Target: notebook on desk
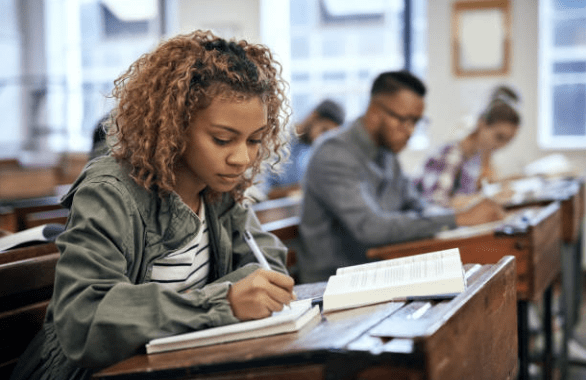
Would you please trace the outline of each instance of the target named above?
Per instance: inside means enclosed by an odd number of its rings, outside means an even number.
[[[61,224],[50,223],[20,231],[0,238],[0,252],[12,249],[19,248],[40,243],[44,243],[53,242],[59,234],[60,234],[65,230],[65,226]]]
[[[272,316],[265,318],[256,320],[246,321],[234,324],[210,328],[178,335],[151,340],[146,346],[147,354],[159,353],[174,350],[206,346],[261,337],[298,331],[306,325],[320,316],[319,306],[313,306],[310,299],[291,302],[291,308],[286,308],[279,312],[275,312]]]

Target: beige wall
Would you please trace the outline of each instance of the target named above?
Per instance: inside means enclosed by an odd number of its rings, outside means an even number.
[[[433,147],[453,138],[455,128],[461,117],[481,105],[494,85],[503,83],[511,85],[519,91],[523,100],[521,111],[523,120],[520,131],[513,142],[495,156],[495,162],[501,175],[521,174],[522,167],[537,159],[553,153],[563,153],[580,173],[586,171],[586,150],[546,150],[539,147],[537,141],[538,107],[538,0],[511,0],[512,10],[512,57],[510,73],[506,76],[490,77],[462,78],[456,77],[452,71],[451,50],[450,42],[452,5],[456,0],[434,0],[428,2],[429,25],[428,23],[429,67],[427,82],[430,91],[427,100],[427,112],[432,122],[430,128],[430,139]],[[401,157],[407,171],[411,171],[421,163],[426,152],[405,152]]]
[[[190,32],[196,29],[212,29],[226,38],[230,37],[243,38],[253,42],[260,42],[260,15],[259,8],[261,0],[179,0],[178,11],[179,17],[178,21],[179,25],[179,33],[185,33]]]

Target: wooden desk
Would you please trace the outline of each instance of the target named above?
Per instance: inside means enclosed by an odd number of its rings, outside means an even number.
[[[0,201],[0,206],[12,210],[13,217],[15,218],[16,228],[13,232],[21,231],[27,228],[27,217],[29,214],[54,210],[64,210],[59,202],[60,198],[57,196],[48,196],[44,197],[41,197],[25,199],[5,200]]]
[[[56,263],[59,257],[59,253],[55,245],[51,243],[0,252],[0,315],[0,365],[0,379],[8,378],[20,356],[34,336],[42,327],[47,306],[52,295]]]
[[[316,379],[430,379],[514,379],[517,371],[517,352],[515,294],[515,259],[507,257],[492,265],[467,265],[468,289],[454,299],[440,302],[392,302],[324,314],[322,320],[306,327],[299,332],[213,346],[149,355],[138,355],[95,374],[94,379],[131,379],[142,378],[187,379]],[[324,283],[297,286],[296,291],[300,299],[323,295]]]
[[[271,232],[278,231],[283,228],[289,226],[295,226],[295,231],[299,222],[299,215],[301,212],[301,198],[280,198],[254,204],[252,207],[261,224],[265,227],[266,230]]]
[[[440,239],[434,238],[369,249],[367,256],[374,259],[388,259],[452,248],[459,248],[464,263],[486,263],[495,262],[505,255],[514,256],[517,260],[517,277],[516,290],[518,303],[519,327],[519,335],[520,379],[529,379],[528,371],[529,359],[528,354],[529,338],[528,315],[528,302],[543,298],[545,314],[543,323],[546,337],[544,357],[544,366],[545,378],[551,378],[553,369],[553,350],[551,318],[552,286],[561,269],[562,212],[559,203],[555,202],[536,209],[534,213],[511,224],[501,224],[489,229],[480,229],[480,232],[474,233],[474,228],[460,228],[460,232],[473,231],[467,236]],[[449,236],[448,232],[443,236]]]
[[[287,257],[287,267],[293,277],[296,277],[296,256],[295,252],[298,245],[297,239],[299,235],[298,227],[300,218],[299,218],[301,207],[301,199],[298,197],[287,197],[261,202],[251,206],[258,218],[264,230],[274,234],[289,247],[289,251]]]
[[[563,340],[559,358],[561,371],[561,378],[565,378],[568,363],[584,366],[584,362],[580,361],[568,362],[567,343],[571,338],[574,329],[581,317],[583,266],[583,257],[582,236],[585,207],[585,184],[583,178],[564,178],[560,179],[543,179],[540,188],[535,191],[531,191],[503,202],[504,206],[509,209],[514,209],[531,205],[545,205],[556,201],[561,203],[562,221],[562,258],[561,281],[562,286],[561,303],[561,311],[563,318]]]
[[[556,201],[561,203],[562,215],[562,221],[563,241],[567,243],[574,243],[578,240],[582,233],[582,222],[584,218],[585,206],[584,200],[585,184],[582,179],[572,178],[567,179],[559,179],[543,180],[543,185],[538,192],[530,192],[519,197],[514,196],[500,203],[507,209],[516,209],[529,206],[542,205],[546,205]]]

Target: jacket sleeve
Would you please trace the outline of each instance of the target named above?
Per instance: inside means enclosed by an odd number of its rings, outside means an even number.
[[[324,142],[313,155],[306,174],[306,189],[329,213],[335,216],[355,240],[366,246],[375,246],[430,236],[441,229],[455,227],[454,213],[445,209],[427,209],[414,197],[413,193],[404,194],[406,180],[395,195],[407,203],[395,211],[387,211],[380,204],[391,199],[387,193],[386,198],[380,198],[370,186],[362,180],[361,174],[364,169],[359,161],[343,142],[333,139]],[[423,209],[407,208],[418,204],[422,205]],[[312,211],[304,209],[304,214]]]
[[[111,183],[100,182],[83,185],[75,193],[66,230],[56,241],[62,255],[57,265],[53,301],[53,315],[56,332],[61,346],[67,357],[80,367],[89,368],[99,368],[104,367],[143,351],[145,344],[152,339],[184,332],[238,322],[232,313],[226,297],[230,284],[226,282],[217,282],[185,294],[180,294],[153,283],[135,284],[130,278],[140,278],[144,274],[137,274],[134,268],[143,268],[144,237],[145,229],[132,199],[122,186]]]

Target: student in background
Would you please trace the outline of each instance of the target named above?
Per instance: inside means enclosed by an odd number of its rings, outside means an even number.
[[[344,123],[345,112],[342,106],[332,100],[326,99],[319,104],[300,124],[296,126],[296,136],[292,139],[290,147],[290,157],[283,165],[281,173],[275,174],[271,174],[260,186],[269,198],[279,198],[284,196],[291,195],[300,190],[300,183],[304,175],[313,142],[323,133],[337,128]]]
[[[109,113],[100,119],[96,125],[92,134],[92,144],[91,149],[89,155],[89,161],[97,157],[104,155],[108,153],[107,138],[107,126],[109,123],[111,116]]]
[[[443,146],[434,154],[427,158],[420,177],[415,182],[417,188],[428,201],[441,205],[458,208],[463,207],[480,191],[482,181],[492,182],[495,178],[491,157],[494,152],[506,145],[515,137],[522,119],[517,110],[519,98],[513,90],[505,86],[499,86],[494,90],[487,106],[478,119],[473,130],[461,140],[451,142]]]
[[[426,89],[423,83],[408,71],[384,72],[377,77],[372,86],[369,105],[364,115],[351,124],[319,140],[314,149],[307,168],[303,189],[304,197],[301,216],[300,231],[303,247],[297,254],[300,282],[326,281],[340,267],[359,264],[367,261],[366,252],[368,248],[393,243],[430,237],[436,232],[462,225],[468,225],[496,220],[502,217],[501,209],[493,202],[486,200],[464,212],[455,214],[453,210],[436,207],[428,207],[413,188],[411,182],[403,173],[397,156],[405,147],[416,126],[423,116]]]
[[[263,160],[277,160],[282,144],[282,135],[289,113],[279,66],[266,47],[245,42],[228,42],[207,32],[195,32],[170,39],[136,61],[115,83],[114,96],[118,100],[115,121],[110,132],[115,141],[111,154],[91,161],[61,202],[70,209],[67,230],[55,241],[62,255],[56,268],[54,293],[47,311],[45,325],[21,358],[13,375],[13,379],[87,379],[95,371],[141,352],[151,339],[268,316],[293,300],[293,279],[286,274],[285,262],[286,248],[274,235],[264,232],[253,212],[241,205],[244,190],[250,185]],[[263,270],[243,239],[245,228],[251,232],[273,270]]]

